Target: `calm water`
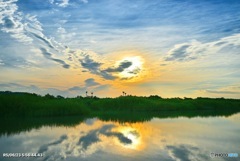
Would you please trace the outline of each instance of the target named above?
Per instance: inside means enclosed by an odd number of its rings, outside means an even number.
[[[184,117],[176,118],[166,118],[164,119],[154,118],[150,121],[144,122],[131,123],[127,122],[119,123],[115,121],[102,121],[96,118],[86,119],[78,124],[73,126],[62,126],[46,125],[36,129],[30,128],[21,132],[21,130],[10,135],[2,134],[0,138],[0,147],[1,161],[16,160],[61,160],[76,161],[80,160],[89,161],[126,161],[130,160],[147,161],[154,161],[158,160],[169,161],[175,160],[182,161],[229,160],[240,160],[240,157],[234,158],[210,158],[210,152],[227,153],[231,152],[240,154],[240,113],[226,117],[200,117],[188,118]],[[6,158],[1,155],[4,153],[43,153],[44,157],[14,158]]]

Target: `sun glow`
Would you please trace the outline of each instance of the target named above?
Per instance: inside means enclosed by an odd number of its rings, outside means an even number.
[[[132,141],[132,143],[130,144],[125,144],[124,146],[125,148],[134,149],[138,149],[138,148],[141,143],[141,139],[139,133],[134,129],[124,129],[122,132],[124,136],[128,138],[128,139]]]
[[[127,68],[123,70],[123,71],[119,73],[119,77],[123,79],[128,79],[136,77],[140,74],[143,67],[143,59],[139,56],[136,56],[132,57],[127,57],[117,63],[120,64],[122,62],[131,62],[131,65]]]

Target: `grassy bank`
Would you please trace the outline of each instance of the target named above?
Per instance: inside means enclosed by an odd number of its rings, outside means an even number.
[[[176,111],[179,113],[183,113],[189,111],[218,111],[222,110],[227,111],[240,111],[240,99],[208,98],[198,98],[194,99],[188,98],[183,99],[177,98],[164,99],[160,97],[156,96],[144,97],[128,96],[113,98],[86,98],[82,97],[72,98],[64,98],[60,96],[56,97],[50,95],[40,96],[35,94],[25,93],[0,92],[0,111],[1,109],[0,117],[21,117],[50,116],[91,116],[100,114],[105,113],[128,112],[147,112],[162,113],[165,111]]]

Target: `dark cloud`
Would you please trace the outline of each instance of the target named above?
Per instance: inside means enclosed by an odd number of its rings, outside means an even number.
[[[182,45],[179,47],[173,49],[168,57],[167,56],[165,60],[168,61],[172,61],[176,60],[181,61],[185,59],[186,59],[186,58],[188,55],[187,51],[186,51],[189,46],[190,48],[190,45],[189,44],[186,44]]]
[[[118,77],[112,75],[109,73],[105,71],[101,71],[96,74],[103,76],[102,77],[108,80],[114,80]]]
[[[5,27],[8,28],[14,28],[15,24],[14,23],[9,17],[6,17],[3,19]]]
[[[118,67],[114,68],[108,68],[105,70],[104,71],[112,73],[110,72],[120,72],[125,71],[123,70],[131,66],[132,64],[132,62],[128,61],[124,60],[126,61],[121,62]]]
[[[52,60],[59,63],[60,64],[62,64],[62,67],[67,69],[70,68],[70,65],[66,64],[65,61],[59,59],[53,58],[52,59]]]
[[[95,143],[99,142],[100,140],[98,136],[98,131],[96,130],[92,130],[94,131],[90,131],[87,135],[83,136],[79,139],[79,141],[77,145],[81,145],[84,150],[85,148],[85,150],[90,146]]]
[[[94,73],[99,70],[99,67],[103,64],[98,62],[97,62],[92,59],[91,59],[89,55],[88,55],[83,58],[85,59],[80,60],[82,59],[79,60],[82,66],[83,67],[87,69],[91,72],[95,72]]]
[[[106,135],[104,136],[112,137],[116,137],[121,143],[125,145],[126,144],[132,144],[132,140],[123,135],[122,133],[118,132],[108,132],[104,134]]]
[[[93,74],[99,75],[108,80],[112,80],[116,79],[116,77],[105,71],[100,69],[100,68],[102,64],[102,63],[97,62],[95,61],[91,58],[89,57],[91,56],[87,55],[82,59],[79,59],[79,61],[82,67],[88,70],[89,71]],[[85,70],[82,71],[85,72]]]
[[[108,124],[103,126],[99,129],[99,133],[105,133],[109,131],[113,128],[117,126],[113,124]]]
[[[87,87],[99,85],[99,83],[98,82],[94,82],[96,81],[92,78],[88,78],[90,79],[85,80],[85,84]]]
[[[86,149],[93,144],[98,142],[100,141],[102,140],[100,140],[98,135],[101,134],[105,133],[109,130],[110,130],[115,126],[111,124],[109,125],[105,125],[100,128],[101,129],[92,130],[89,132],[84,136],[83,136],[80,138],[78,143],[77,144],[77,145],[81,145],[83,148],[83,149],[87,150]]]
[[[102,70],[102,73],[104,73],[108,75],[109,77],[109,75],[112,76],[111,73],[118,73],[122,72],[126,69],[127,69],[132,66],[133,63],[131,61],[126,60],[122,61],[117,67],[106,68],[108,69]],[[128,71],[127,72],[132,75],[131,77],[121,78],[121,80],[128,80],[133,78],[141,72],[141,69],[137,67],[136,68]]]
[[[108,80],[113,80],[117,79],[117,76],[114,76],[113,73],[118,73],[123,72],[123,71],[131,66],[132,66],[132,62],[130,61],[125,60],[120,63],[117,67],[111,67],[106,69],[102,69],[100,68],[102,64],[92,59],[89,55],[84,55],[86,56],[82,59],[79,59],[80,64],[81,62],[82,67],[86,69],[92,73],[98,75],[99,75],[104,78]],[[134,75],[137,75],[141,70],[140,68],[136,68],[136,69],[129,71],[128,72],[133,75],[133,77],[127,79],[130,79],[134,77]],[[81,72],[86,72],[86,70],[84,70]]]
[[[32,35],[43,42],[50,48],[55,49],[51,43],[50,44],[49,40],[47,40],[47,39],[40,36],[32,32],[31,33]]]
[[[88,87],[96,87],[92,90],[94,91],[98,91],[99,89],[103,89],[103,87],[107,86],[105,85],[99,85],[101,84],[97,82],[92,78],[87,79],[85,81],[85,85],[83,86],[75,86],[68,89],[70,91],[78,91],[85,90],[83,91],[87,90]]]
[[[136,68],[130,71],[128,71],[129,74],[133,74],[136,75],[141,72],[141,69],[140,68]]]
[[[172,153],[174,158],[179,159],[181,161],[190,161],[192,160],[188,157],[191,155],[191,151],[189,149],[182,145],[178,146],[180,147],[172,146],[167,146],[167,150],[168,148]]]
[[[165,57],[165,61],[190,61],[196,59],[201,55],[202,56],[204,55],[204,51],[206,51],[209,46],[209,44],[203,44],[199,42],[193,42],[189,43],[179,44],[175,46],[174,47],[174,48],[169,51],[167,56]]]
[[[70,64],[69,66],[65,61],[58,59],[52,57],[53,54],[49,52],[44,48],[40,48],[41,51],[45,58],[50,59],[48,60],[52,60],[62,65],[62,67],[67,69],[70,68]]]

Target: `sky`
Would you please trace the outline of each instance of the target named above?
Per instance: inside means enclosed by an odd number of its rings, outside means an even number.
[[[240,0],[203,0],[199,1],[191,0],[113,0],[47,0],[43,1],[37,0],[0,0],[0,91],[30,92],[44,95],[48,93],[54,95],[61,95],[66,97],[85,96],[87,90],[89,95],[93,94],[99,97],[119,97],[123,91],[130,95],[144,96],[157,95],[164,97],[213,97],[240,98]]]

